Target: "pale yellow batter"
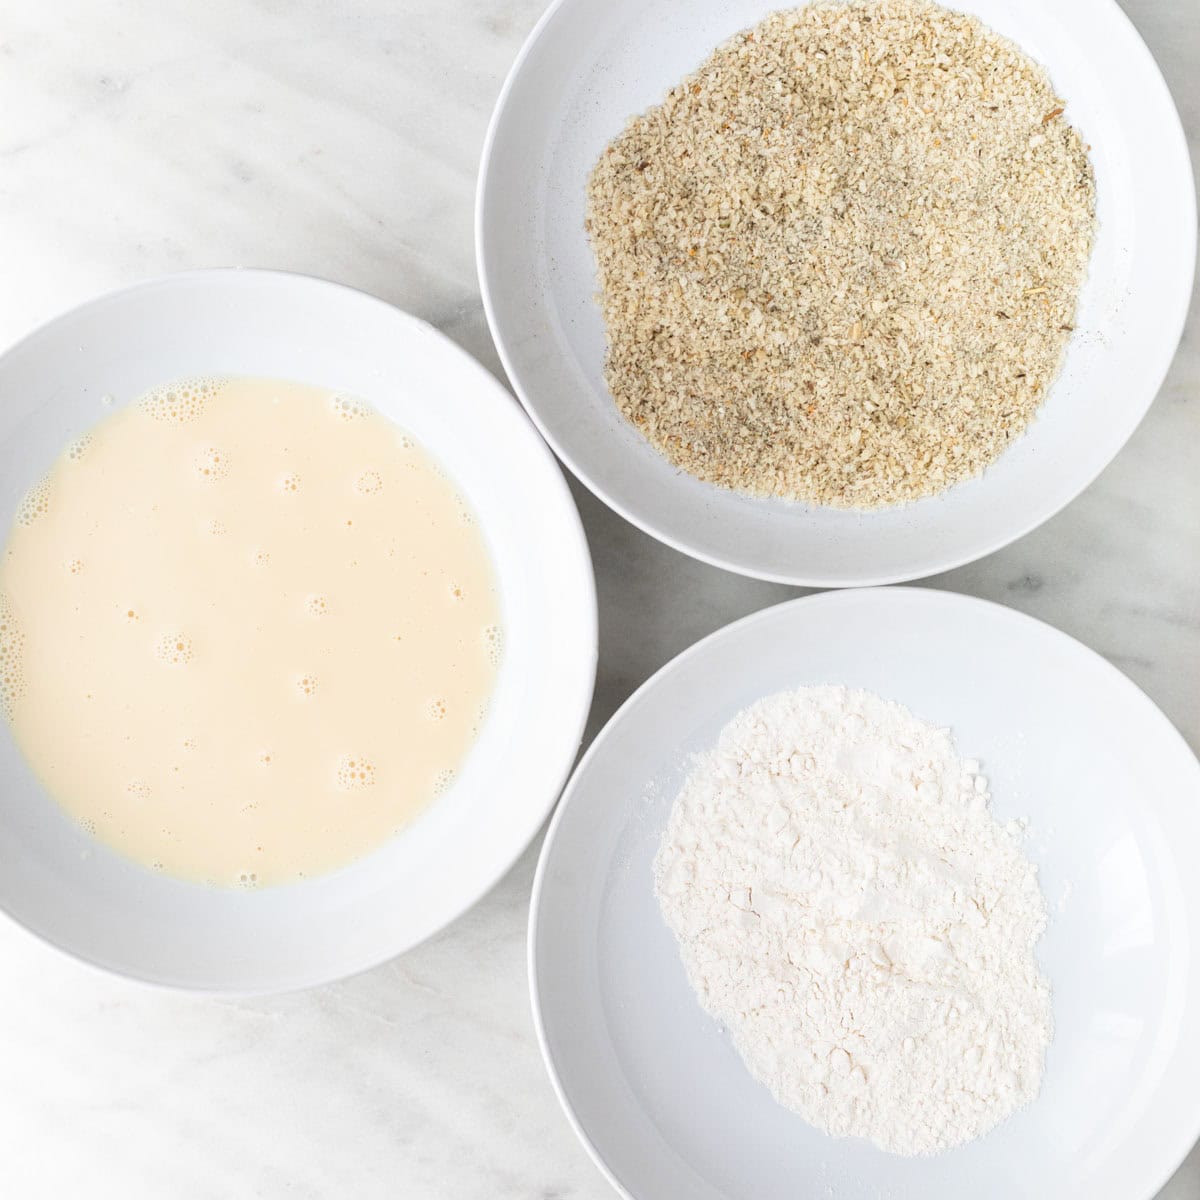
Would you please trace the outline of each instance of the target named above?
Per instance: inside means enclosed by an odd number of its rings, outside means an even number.
[[[425,453],[386,419],[356,401],[292,383],[232,379],[167,387],[108,418],[65,453],[20,506],[0,568],[0,697],[19,746],[51,795],[99,838],[137,861],[188,879],[254,886],[330,871],[380,845],[447,786],[473,739],[493,685],[499,653],[498,599],[486,546],[461,496]]]

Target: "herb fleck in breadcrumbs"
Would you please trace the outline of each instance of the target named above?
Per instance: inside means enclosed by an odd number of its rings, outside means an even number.
[[[605,377],[619,409],[676,465],[719,486],[827,505],[870,508],[924,497],[982,472],[1031,421],[1058,369],[1071,330],[1094,230],[1094,188],[1086,150],[1042,68],[977,20],[920,0],[846,0],[777,13],[723,45],[657,107],[633,119],[603,154],[589,179],[587,226],[596,258],[608,343]]]

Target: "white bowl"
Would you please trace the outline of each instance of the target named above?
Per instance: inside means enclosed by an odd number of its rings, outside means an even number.
[[[918,588],[822,593],[763,611],[719,631],[674,659],[628,700],[590,747],[564,793],[544,846],[535,884],[529,943],[531,985],[539,1036],[558,1094],[579,1136],[621,1195],[638,1200],[788,1200],[829,1195],[845,1200],[1145,1200],[1156,1193],[1200,1135],[1200,971],[1200,878],[1194,863],[1200,840],[1200,763],[1147,696],[1099,656],[1050,626],[985,601]],[[653,893],[652,860],[691,754],[711,746],[723,725],[748,703],[776,691],[818,683],[841,683],[874,691],[953,731],[961,754],[982,759],[1000,818],[1029,817],[1027,851],[1037,864],[1051,919],[1037,952],[1052,986],[1054,1029],[1040,1098],[982,1139],[937,1157],[912,1160],[888,1155],[859,1139],[830,1139],[779,1105],[748,1073],[725,1033],[699,1007]]]
[[[231,374],[292,379],[358,395],[411,432],[439,460],[474,508],[495,565],[501,597],[505,652],[486,720],[451,789],[384,847],[331,875],[250,893],[180,882],[139,866],[97,843],[44,794],[0,719],[0,906],[32,931],[84,960],[141,980],[193,989],[252,993],[304,987],[365,969],[413,946],[465,911],[507,870],[545,820],[577,751],[593,688],[597,646],[595,595],[589,555],[576,509],[557,465],[512,398],[491,375],[431,327],[367,295],[325,281],[274,272],[221,270],[171,276],[98,299],[46,325],[0,357],[0,518],[6,530],[19,499],[68,443],[106,414],[105,395],[119,407],[153,386],[190,375]],[[64,754],[72,731],[63,729]]]
[[[1144,44],[1113,0],[950,0],[1019,44],[1048,69],[1072,120],[1091,144],[1097,182],[1099,233],[1065,366],[1034,426],[983,477],[909,506],[866,514],[743,497],[682,474],[654,451],[618,412],[602,380],[604,337],[591,252],[583,228],[586,178],[601,152],[630,116],[653,105],[724,39],[787,3],[758,0],[556,0],[528,39],[501,93],[484,148],[477,200],[477,258],[483,298],[493,336],[513,387],[561,459],[600,498],[642,529],[685,553],[744,574],[799,584],[838,586],[900,581],[947,569],[996,550],[1048,519],[1086,487],[1126,442],[1161,385],[1182,331],[1192,284],[1195,248],[1195,198],[1185,139],[1165,83]]]

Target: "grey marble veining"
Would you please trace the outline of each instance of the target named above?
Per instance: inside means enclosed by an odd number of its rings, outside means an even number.
[[[485,124],[502,79],[543,0],[0,0],[0,344],[89,295],[168,270],[233,263],[293,269],[347,281],[431,320],[498,372],[479,304],[472,254],[473,184]],[[524,929],[534,850],[473,912],[411,955],[343,984],[283,999],[238,1003],[179,997],[121,983],[65,959],[6,922],[0,923],[0,1063],[0,1194],[17,1197],[226,1198],[409,1197],[436,1200],[606,1200],[611,1194],[561,1118],[533,1041],[524,974]],[[1125,451],[1085,495],[1034,534],[981,562],[926,582],[1009,603],[1082,638],[1133,677],[1200,748],[1200,317],[1195,305],[1182,348],[1158,402]],[[739,616],[796,593],[697,564],[643,536],[576,487],[596,561],[601,605],[602,663],[590,733],[647,675],[694,640]],[[1200,7],[1192,0],[1126,0],[1126,8],[1162,64],[1187,124],[1194,160],[1200,150]],[[1160,1200],[1192,1200],[1200,1194],[1200,1153],[1193,1153]]]

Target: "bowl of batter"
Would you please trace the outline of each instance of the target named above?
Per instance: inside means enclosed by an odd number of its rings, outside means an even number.
[[[213,271],[170,277],[106,297],[55,320],[0,358],[0,515],[5,541],[0,571],[0,773],[6,813],[0,824],[0,905],[34,932],[91,963],[159,984],[251,994],[306,986],[361,970],[419,943],[471,905],[513,862],[547,814],[578,746],[594,680],[597,629],[590,562],[575,507],[549,454],[496,380],[430,327],[372,298],[328,282],[271,272]]]

